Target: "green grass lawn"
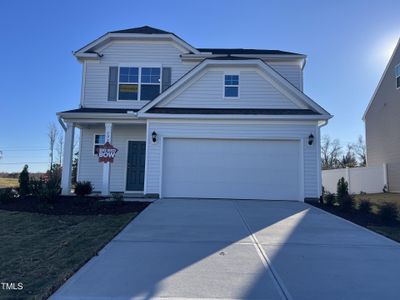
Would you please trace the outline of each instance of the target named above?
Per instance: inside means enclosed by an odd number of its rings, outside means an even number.
[[[17,187],[19,185],[18,180],[19,179],[13,178],[4,178],[0,177],[0,188],[11,187]]]
[[[0,282],[21,282],[24,290],[12,291],[7,291],[0,289],[0,299],[40,299],[47,298],[87,261],[92,257],[118,233],[137,213],[133,212],[117,215],[85,215],[81,216],[71,215],[47,215],[43,214],[0,210],[0,236],[1,240],[0,255]]]
[[[378,194],[373,194],[355,195],[355,199],[358,203],[361,200],[369,200],[373,206],[375,206],[376,209],[380,203],[381,204],[384,202],[389,202],[394,203],[400,207],[400,194],[398,193],[376,193]]]

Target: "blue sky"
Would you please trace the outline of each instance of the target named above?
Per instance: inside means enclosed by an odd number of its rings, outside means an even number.
[[[345,143],[356,140],[359,134],[364,134],[364,127],[361,117],[379,80],[400,33],[400,21],[397,1],[243,1],[102,1],[1,1],[0,6],[0,67],[0,148],[3,152],[3,157],[0,161],[0,171],[19,171],[25,161],[38,163],[29,165],[32,171],[46,170],[48,153],[47,127],[50,121],[57,122],[55,113],[67,109],[77,108],[79,103],[81,78],[81,66],[72,55],[74,51],[108,31],[148,25],[174,32],[195,47],[231,47],[277,49],[303,53],[308,55],[304,76],[305,92],[335,116],[322,131]]]

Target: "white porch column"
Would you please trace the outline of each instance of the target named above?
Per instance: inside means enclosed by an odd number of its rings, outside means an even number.
[[[102,189],[101,194],[104,196],[108,196],[110,192],[110,162],[104,163],[103,168]],[[111,143],[112,135],[112,123],[105,123],[105,143],[107,142]]]
[[[71,122],[66,122],[66,126],[64,146],[63,155],[62,176],[61,185],[62,191],[62,195],[69,195],[71,192],[71,180],[72,168],[73,150],[74,138],[75,124]]]

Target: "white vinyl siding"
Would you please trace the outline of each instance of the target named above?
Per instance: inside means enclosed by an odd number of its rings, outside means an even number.
[[[232,100],[224,98],[224,73],[228,74],[230,70],[216,70],[211,68],[210,70],[174,98],[166,101],[159,104],[158,107],[171,107],[214,108],[284,108],[295,109],[299,107],[291,101],[264,78],[254,69],[240,69],[240,98]]]
[[[177,138],[181,137],[190,138],[221,138],[262,139],[266,140],[271,139],[299,139],[303,141],[304,181],[304,197],[319,197],[319,193],[320,187],[319,183],[320,169],[318,165],[318,155],[317,146],[319,142],[317,138],[312,146],[308,145],[308,137],[311,133],[317,137],[316,128],[317,128],[315,123],[304,124],[271,122],[231,121],[166,121],[156,120],[152,121],[148,121],[148,150],[146,158],[147,162],[145,193],[160,193],[161,180],[162,138]],[[154,144],[150,141],[152,131],[156,131],[159,138],[158,142]]]
[[[127,167],[127,154],[128,140],[137,141],[145,141],[146,133],[146,128],[145,124],[140,124],[136,125],[113,125],[112,132],[112,145],[118,149],[114,162],[111,164],[110,185],[110,192],[125,192],[125,182]],[[93,155],[93,139],[94,135],[104,132],[104,126],[94,126],[96,127],[84,128],[81,131],[81,144],[78,180],[87,180],[92,182],[95,191],[101,191],[103,168],[103,163],[99,163],[97,155]]]
[[[303,91],[303,72],[299,64],[297,63],[272,62],[267,62],[271,67],[286,79],[293,85],[301,91]]]
[[[86,61],[86,71],[83,90],[83,106],[87,107],[108,108],[140,108],[149,101],[107,101],[109,66],[119,66],[122,64],[135,64],[143,66],[147,64],[152,65],[158,64],[162,67],[170,67],[172,71],[172,84],[195,66],[190,63],[182,63],[180,56],[183,52],[169,42],[162,42],[114,41],[109,44],[103,49],[97,50],[104,56],[98,61]]]

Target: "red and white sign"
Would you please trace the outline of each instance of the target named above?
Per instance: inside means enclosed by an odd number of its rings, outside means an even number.
[[[105,144],[98,147],[98,152],[99,162],[103,162],[106,163],[108,162],[113,163],[114,161],[115,155],[118,151],[118,149],[113,146],[108,142],[105,143]]]

